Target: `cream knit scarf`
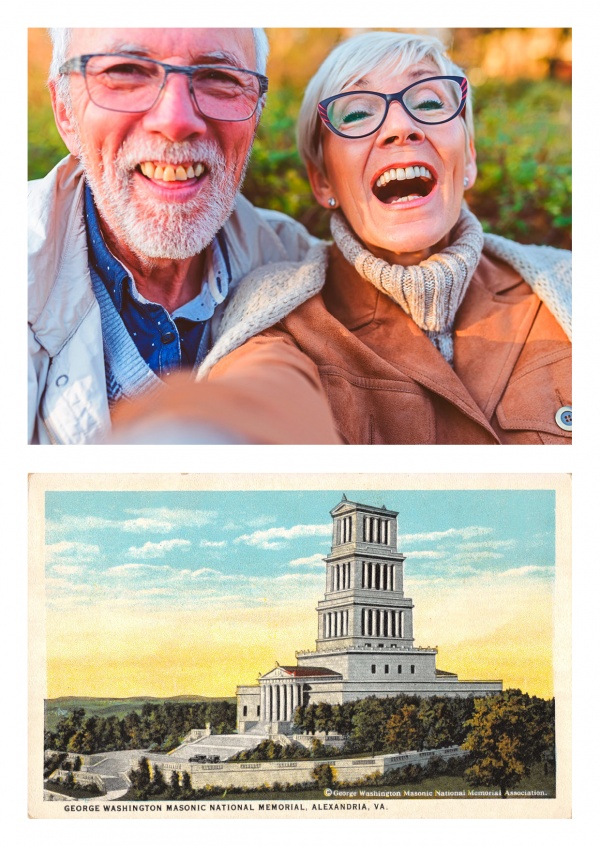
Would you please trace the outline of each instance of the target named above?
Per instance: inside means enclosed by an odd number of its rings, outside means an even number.
[[[470,281],[480,260],[484,239],[481,225],[475,216],[463,206],[457,223],[452,232],[453,244],[415,266],[391,265],[370,253],[357,238],[341,212],[335,212],[331,219],[331,232],[338,247],[348,262],[354,266],[360,275],[396,302],[428,336],[445,359],[451,364],[453,360],[453,343],[452,332],[456,313],[463,299]]]

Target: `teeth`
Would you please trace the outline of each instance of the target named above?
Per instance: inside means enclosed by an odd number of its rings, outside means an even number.
[[[391,168],[380,175],[376,182],[378,188],[388,183],[392,180],[398,180],[411,179],[416,177],[420,177],[428,179],[432,179],[431,172],[425,166],[414,166],[405,168]]]
[[[140,163],[140,169],[143,175],[151,179],[168,182],[175,181],[186,181],[193,178],[201,176],[205,169],[204,165],[200,163],[191,164],[186,167],[182,165],[169,165],[163,166],[159,165],[155,166],[153,162],[148,161]]]

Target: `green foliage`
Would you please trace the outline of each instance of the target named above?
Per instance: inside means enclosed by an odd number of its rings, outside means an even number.
[[[301,745],[294,743],[284,746],[272,740],[264,740],[253,749],[249,750],[243,750],[227,760],[238,762],[243,761],[293,760],[296,759],[305,759],[310,757],[309,751]]]
[[[570,245],[571,217],[571,91],[568,85],[554,79],[538,81],[521,80],[515,83],[489,82],[476,89],[475,108],[476,143],[479,175],[467,198],[472,211],[481,219],[485,229],[520,241],[566,247]],[[257,135],[243,192],[255,205],[281,211],[300,221],[316,236],[329,238],[328,213],[315,202],[296,148],[295,127],[303,91],[289,86],[270,92]],[[43,176],[67,152],[56,130],[48,98],[47,102],[32,102],[29,115],[29,179]]]
[[[224,700],[206,700],[180,703],[166,701],[161,704],[148,702],[143,705],[141,715],[135,712],[128,713],[120,720],[115,714],[107,717],[96,716],[86,717],[84,708],[77,708],[70,714],[59,719],[55,732],[45,732],[45,747],[78,753],[89,754],[101,751],[144,748],[167,752],[177,747],[189,731],[210,722],[216,734],[234,732],[236,711],[235,703]]]
[[[498,82],[488,83],[477,90],[475,106],[476,145],[478,160],[478,178],[468,197],[469,204],[487,230],[524,242],[570,247],[572,175],[571,164],[571,91],[569,86],[555,81],[546,80],[534,83],[518,82],[507,86]]]
[[[336,771],[329,765],[324,763],[322,764],[316,765],[312,772],[312,777],[316,782],[318,787],[323,789],[330,788],[336,783]]]
[[[467,722],[469,733],[463,745],[471,754],[472,766],[465,772],[469,783],[476,786],[500,787],[502,796],[530,773],[532,765],[541,760],[543,754],[549,747],[553,753],[554,737],[554,714],[553,701],[548,702],[515,690],[508,690],[496,696],[475,700],[475,709],[472,719]]]

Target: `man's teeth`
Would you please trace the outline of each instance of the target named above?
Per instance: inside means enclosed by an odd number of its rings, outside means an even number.
[[[148,178],[167,182],[174,181],[185,181],[192,178],[201,176],[205,169],[204,165],[200,163],[192,164],[186,167],[179,165],[156,165],[151,161],[141,163],[140,168],[141,172]]]
[[[399,180],[412,179],[418,177],[432,179],[431,173],[425,166],[415,166],[404,168],[391,168],[380,175],[376,182],[376,186],[380,187],[388,183],[393,180]]]

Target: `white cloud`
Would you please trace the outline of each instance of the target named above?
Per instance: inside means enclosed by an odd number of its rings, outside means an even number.
[[[124,509],[124,515],[123,519],[104,518],[93,515],[82,516],[62,515],[59,519],[46,521],[46,528],[49,532],[60,533],[79,533],[87,531],[105,529],[119,532],[138,533],[154,532],[159,533],[169,533],[181,527],[202,527],[213,521],[218,516],[216,511],[204,511],[195,509],[171,508],[156,508]]]
[[[518,568],[514,568],[500,572],[496,575],[503,577],[527,576],[535,574],[550,575],[554,574],[554,568],[550,567],[535,565],[525,565]]]
[[[471,527],[453,528],[443,531],[437,531],[404,535],[400,538],[403,544],[418,541],[433,541],[456,538],[468,539],[492,533],[493,529],[489,527],[469,526]]]
[[[409,552],[403,552],[404,555],[412,560],[419,559],[440,559],[448,557],[448,553],[440,551],[426,550],[420,551],[414,550]]]
[[[289,564],[290,567],[306,567],[323,568],[324,566],[323,556],[318,553],[311,556],[298,558],[290,561]]]
[[[480,549],[482,548],[493,549],[512,548],[516,546],[516,540],[512,539],[513,540],[486,540],[457,544],[457,549],[463,550],[472,549]]]
[[[160,558],[166,553],[170,552],[176,549],[185,549],[191,546],[191,542],[183,539],[172,539],[160,541],[156,543],[152,542],[147,542],[141,547],[129,547],[128,554],[134,558]]]
[[[52,571],[60,575],[73,575],[80,572],[85,568],[77,565],[65,564],[56,564],[52,567]]]
[[[206,547],[213,548],[222,547],[226,546],[226,541],[214,541],[202,540],[199,544],[200,547]]]
[[[138,563],[126,563],[128,564],[119,565],[112,567],[105,571],[105,573],[111,575],[134,574],[142,570],[147,571],[156,571],[166,573],[173,569],[166,565],[154,565]]]
[[[284,541],[287,541],[302,537],[330,536],[331,532],[331,524],[316,524],[314,525],[297,525],[290,528],[276,527],[265,530],[259,530],[253,533],[240,536],[235,539],[235,543],[244,543],[251,546],[256,546],[262,549],[278,549],[284,546]]]
[[[505,558],[503,554],[485,550],[476,551],[474,550],[469,552],[458,552],[453,557],[454,561],[467,562],[473,562]]]
[[[45,551],[47,564],[58,563],[81,563],[90,561],[100,554],[100,550],[97,545],[78,542],[62,541],[55,543],[46,545]]]

